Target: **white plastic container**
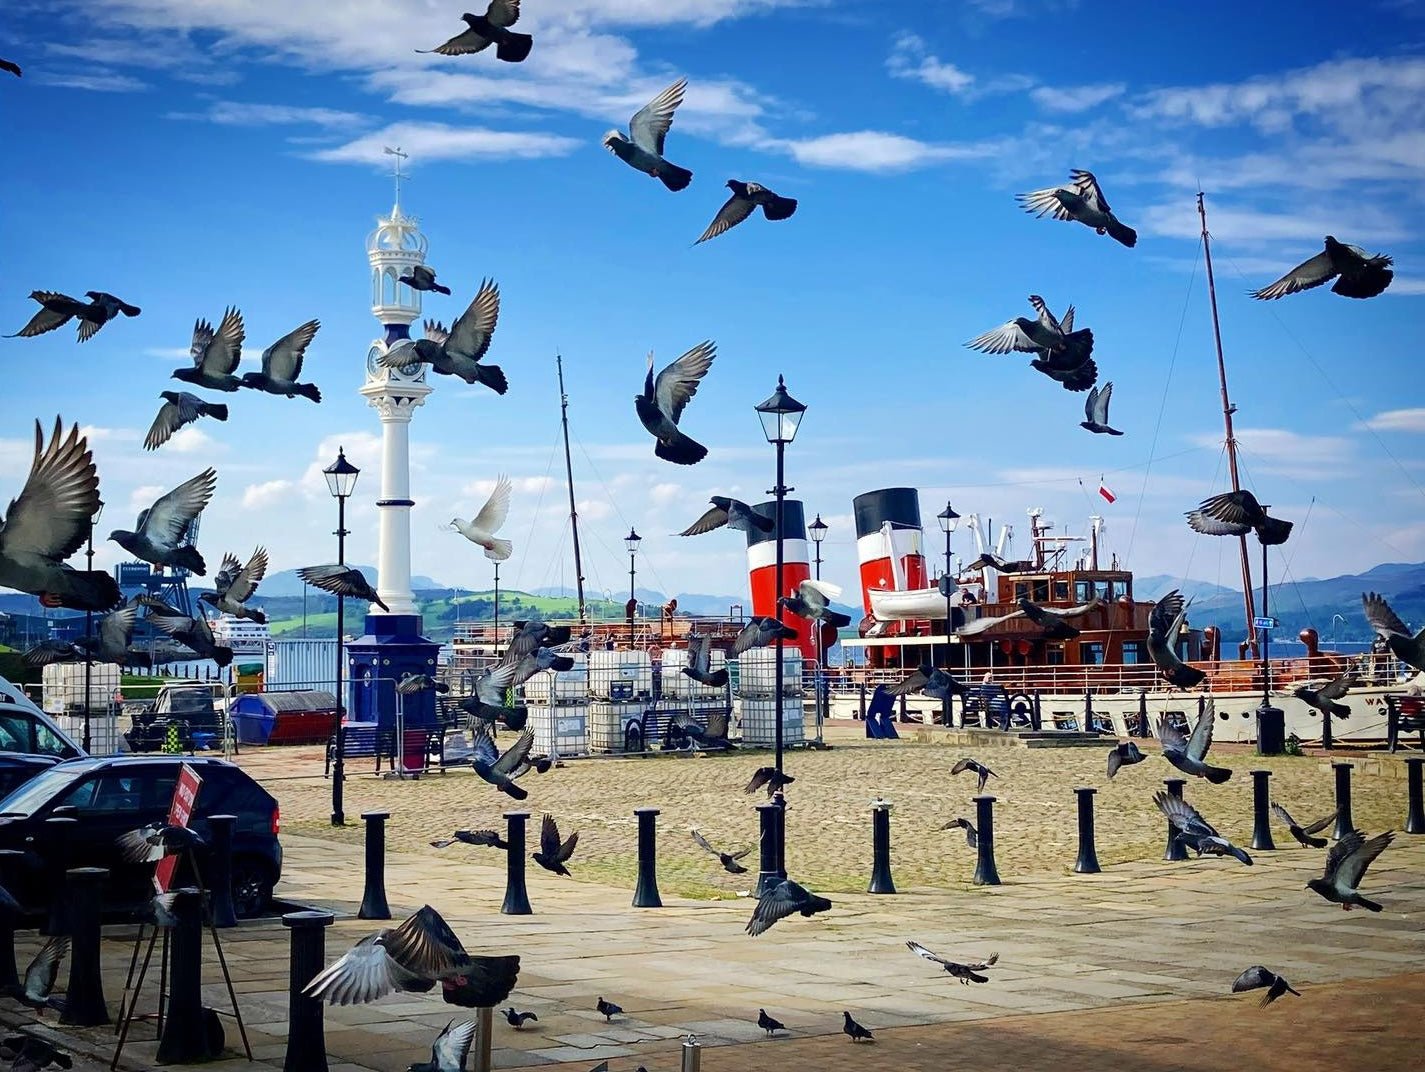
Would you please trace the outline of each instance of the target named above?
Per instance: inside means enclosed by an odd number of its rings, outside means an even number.
[[[688,653],[686,648],[664,650],[661,661],[661,695],[671,699],[691,698],[695,700],[719,698],[726,695],[725,687],[709,686],[694,680],[682,672],[688,664]],[[710,671],[714,673],[725,668],[727,660],[725,651],[715,649],[709,652]]]
[[[742,697],[771,697],[775,695],[776,667],[776,652],[774,647],[748,649],[738,659],[738,695]],[[782,674],[782,693],[788,697],[800,697],[802,692],[803,659],[799,650],[784,648]]]
[[[551,706],[531,704],[528,708],[528,724],[534,731],[533,754],[562,757],[585,755],[589,753],[588,728],[588,705],[563,704]]]
[[[539,672],[525,682],[523,686],[525,699],[532,703],[563,705],[587,705],[590,699],[589,686],[589,670],[585,653],[574,652],[569,654],[575,661],[574,667],[566,671],[551,670]]]
[[[616,649],[589,652],[589,694],[593,700],[615,701],[652,700],[652,663],[648,652],[643,650]]]
[[[626,702],[594,701],[589,706],[589,747],[592,752],[615,753],[624,751],[626,729],[629,722],[642,719],[647,708],[644,702]]]
[[[743,745],[754,747],[773,747],[775,743],[775,697],[742,699],[740,706],[740,722]],[[783,697],[783,746],[803,743],[805,739],[805,713],[801,700]]]
[[[54,663],[42,667],[42,710],[49,715],[58,715],[85,710],[85,663]],[[92,663],[88,704],[90,712],[101,712],[107,709],[121,684],[121,670],[117,665],[105,663]]]

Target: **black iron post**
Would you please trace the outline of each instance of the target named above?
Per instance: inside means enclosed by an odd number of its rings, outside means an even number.
[[[873,866],[867,893],[876,894],[896,894],[892,877],[890,861],[890,812],[892,805],[883,799],[872,803]]]
[[[0,910],[0,991],[19,984],[19,979],[15,964],[14,933],[16,924],[23,921],[9,912]],[[26,855],[22,850],[4,849],[0,851],[0,884],[11,889],[11,864],[17,864]]]
[[[1186,861],[1188,857],[1186,849],[1177,837],[1177,828],[1169,821],[1167,825],[1167,841],[1163,861],[1173,862]],[[1179,778],[1171,778],[1163,780],[1168,795],[1182,799],[1186,780]]]
[[[1272,851],[1276,850],[1271,831],[1270,798],[1269,780],[1272,772],[1268,770],[1252,770],[1254,823],[1252,839],[1250,845],[1253,850]]]
[[[975,885],[1000,885],[1001,881],[996,865],[994,854],[993,815],[993,805],[996,801],[996,797],[989,795],[978,795],[973,798],[977,809],[977,866],[972,880]]]
[[[863,682],[858,685],[858,704],[859,708],[858,719],[864,721],[867,716],[867,692],[865,683]]]
[[[781,877],[777,871],[777,860],[778,838],[777,820],[781,809],[774,801],[755,806],[759,816],[759,871],[756,894],[759,898],[774,887]]]
[[[774,590],[777,600],[774,606],[774,616],[780,625],[783,620],[783,608],[780,600],[784,593],[784,501],[788,489],[784,485],[784,465],[785,443],[780,437],[776,442],[776,474],[774,518],[775,536]],[[783,722],[784,700],[782,686],[785,642],[779,632],[775,642],[774,703],[775,728],[774,733],[774,765],[778,776],[783,772]],[[779,847],[778,870],[782,874],[783,861]]]
[[[818,621],[812,623],[816,645],[817,667],[815,704],[818,745],[822,744],[824,723],[829,714],[829,679],[825,665],[826,657],[822,623]],[[821,520],[818,512],[814,521],[808,528],[808,533],[813,541],[814,555],[814,579],[820,582],[820,571],[822,563],[821,546],[826,535],[827,527]]]
[[[1096,854],[1094,808],[1093,801],[1097,790],[1092,787],[1077,787],[1074,791],[1077,797],[1078,839],[1078,854],[1074,869],[1075,873],[1088,874],[1096,874],[1102,871]]]
[[[108,1024],[110,1019],[103,991],[100,956],[102,889],[109,873],[105,868],[84,867],[68,870],[66,895],[69,899],[69,918],[71,939],[69,980],[67,985],[65,1006],[60,1018],[62,1024],[87,1027]]]
[[[1403,831],[1408,834],[1425,834],[1425,804],[1422,792],[1422,767],[1425,767],[1425,756],[1411,756],[1406,758],[1407,772],[1408,809]]]
[[[946,667],[950,665],[950,648],[953,629],[953,610],[952,605],[953,589],[951,581],[951,544],[953,528],[948,519],[943,524],[945,535],[945,549],[944,584],[945,606]],[[951,726],[951,703],[950,692],[948,689],[942,703],[942,716],[946,727]],[[951,504],[947,501],[946,514],[952,513]]]
[[[303,994],[303,990],[325,966],[325,929],[334,923],[334,914],[324,911],[304,911],[285,914],[281,923],[292,931],[290,957],[289,994],[289,1027],[283,1072],[327,1072],[328,1067],[324,1034],[324,1003],[319,999]]]
[[[237,816],[228,814],[214,815],[209,818],[209,826],[211,834],[211,856],[206,876],[210,887],[212,921],[214,926],[220,928],[236,927],[237,923],[232,886],[232,849],[234,832]]]
[[[525,851],[526,837],[526,825],[531,813],[524,811],[511,811],[503,814],[507,822],[507,879],[506,890],[501,912],[510,915],[530,915],[532,911],[527,892]]]
[[[1085,732],[1094,732],[1094,714],[1091,690],[1086,687],[1084,699],[1084,723],[1083,728]],[[993,646],[991,643],[991,654],[993,651]]]
[[[201,987],[202,940],[203,936],[201,894],[199,890],[189,887],[175,891],[173,913],[176,918],[170,947],[171,973],[167,1006],[156,1058],[158,1064],[181,1064],[205,1061],[217,1055],[211,1049],[203,1011]]]
[[[344,803],[344,755],[346,707],[343,694],[344,655],[344,596],[338,593],[337,600],[336,673],[336,702],[338,719],[336,730],[336,753],[332,770],[332,806],[331,825],[336,826],[345,826]],[[346,495],[340,493],[337,497],[338,503],[338,565],[344,565],[344,542],[347,532],[344,519]]]
[[[638,823],[638,872],[636,888],[632,905],[641,908],[659,908],[663,907],[657,884],[656,867],[656,818],[661,812],[655,808],[639,808],[634,810]]]
[[[389,812],[368,812],[361,815],[366,824],[365,849],[365,886],[363,899],[357,918],[371,920],[387,920],[392,918],[386,895],[384,876],[385,852],[385,822],[389,817]]]
[[[63,894],[70,853],[79,819],[69,816],[56,816],[44,820],[44,835],[55,848],[50,877],[50,910],[46,924],[41,930],[41,935],[54,936],[69,934],[69,926],[66,899]]]
[[[1333,840],[1339,840],[1345,837],[1356,828],[1352,817],[1351,798],[1351,776],[1352,764],[1348,762],[1334,762],[1332,766],[1335,774],[1335,800],[1337,811],[1336,822],[1332,836]]]

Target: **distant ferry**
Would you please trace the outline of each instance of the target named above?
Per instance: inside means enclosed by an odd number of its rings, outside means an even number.
[[[222,615],[210,623],[216,643],[230,648],[236,656],[265,656],[270,635],[269,627],[265,624],[261,624],[229,615]]]

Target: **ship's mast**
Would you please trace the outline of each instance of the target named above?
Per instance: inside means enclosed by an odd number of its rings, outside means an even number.
[[[1233,492],[1241,490],[1232,417],[1236,410],[1229,397],[1217,304],[1203,192],[1198,191],[1197,205],[1201,223],[1201,231],[1210,301],[1225,431],[1226,449]],[[1250,564],[1246,535],[1239,536],[1241,568],[1248,643],[1255,657],[1258,649],[1254,620],[1255,616]]]
[[[579,622],[582,626],[586,621],[586,609],[576,503],[572,474],[572,465],[569,442],[569,430],[567,414],[568,406],[568,398],[565,392],[562,371],[562,355],[556,355],[556,361],[561,402],[561,415],[566,472],[566,478],[568,487],[571,525],[576,578],[576,586]]]

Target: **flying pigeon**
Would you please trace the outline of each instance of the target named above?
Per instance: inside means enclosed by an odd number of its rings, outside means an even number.
[[[797,883],[789,879],[781,879],[773,885],[760,897],[746,928],[746,933],[754,937],[763,933],[780,920],[797,913],[809,918],[814,914],[828,910],[833,906],[830,900],[814,895]]]
[[[966,343],[969,348],[992,354],[1005,354],[1015,351],[1036,354],[1035,368],[1056,379],[1062,376],[1062,384],[1069,390],[1086,390],[1092,385],[1096,372],[1084,382],[1092,363],[1093,335],[1090,329],[1073,330],[1075,310],[1070,306],[1061,322],[1054,317],[1039,295],[1030,295],[1029,301],[1038,314],[1036,320],[1019,317]]]
[[[577,831],[571,834],[568,839],[561,841],[557,823],[550,814],[545,813],[542,820],[539,851],[530,855],[533,860],[546,870],[559,875],[568,876],[570,873],[565,865],[573,855],[578,842],[579,835]]]
[[[1393,610],[1383,596],[1375,593],[1367,593],[1362,596],[1364,613],[1369,625],[1393,655],[1416,670],[1425,671],[1425,628],[1412,635],[1406,625]]]
[[[729,673],[725,666],[713,673],[710,668],[710,636],[691,633],[687,636],[688,650],[687,664],[680,669],[683,674],[705,686],[719,688],[725,687],[729,679]]]
[[[1288,992],[1299,997],[1301,992],[1296,991],[1285,978],[1260,965],[1254,965],[1241,973],[1232,985],[1232,993],[1238,993],[1266,987],[1268,992],[1263,996],[1259,1006],[1264,1008]]]
[[[1344,911],[1358,905],[1372,912],[1382,912],[1383,906],[1362,896],[1358,889],[1368,868],[1393,840],[1394,832],[1386,832],[1367,841],[1363,833],[1357,830],[1336,842],[1328,851],[1323,878],[1309,880],[1306,886],[1328,901],[1341,904]]]
[[[65,1008],[65,999],[51,994],[57,979],[60,963],[69,952],[70,939],[64,935],[49,938],[27,967],[19,984],[6,983],[2,992],[42,1015],[45,1009],[53,1009],[62,1013]]]
[[[1079,222],[1092,228],[1100,235],[1107,234],[1126,247],[1133,248],[1137,240],[1136,231],[1120,222],[1112,212],[1094,175],[1088,171],[1070,170],[1070,184],[1016,195],[1016,199],[1026,211],[1039,218],[1047,214],[1058,220]]]
[[[149,608],[146,619],[151,625],[189,648],[201,657],[211,659],[221,666],[227,666],[232,662],[233,652],[231,648],[217,644],[207,619],[201,610],[192,616],[185,615],[155,599],[141,596],[140,601]]]
[[[171,377],[202,388],[235,393],[241,385],[239,378],[233,375],[240,362],[242,345],[245,339],[245,329],[242,314],[236,308],[228,307],[216,332],[208,321],[201,319],[196,321],[191,344],[192,367],[183,367],[172,372]]]
[[[390,610],[359,569],[336,564],[304,567],[297,571],[299,578],[308,584],[335,595],[360,599],[374,604],[390,614]]]
[[[759,1008],[759,1015],[757,1021],[757,1026],[765,1031],[768,1037],[772,1037],[775,1032],[780,1031],[787,1031],[786,1027],[783,1023],[768,1015],[765,1009]]]
[[[528,758],[534,742],[533,730],[526,727],[508,749],[500,753],[484,725],[477,721],[472,727],[474,754],[472,768],[477,776],[517,801],[528,798],[528,792],[515,782],[535,764]]]
[[[1053,640],[1071,639],[1080,635],[1080,631],[1069,623],[1069,619],[1080,617],[1103,606],[1103,600],[1097,597],[1084,604],[1063,608],[1038,605],[1024,596],[1019,599],[1020,612],[1013,612],[1003,618],[993,620],[1002,621],[1009,617],[1023,616],[1044,630],[1044,637]]]
[[[1285,543],[1293,527],[1293,523],[1271,517],[1250,491],[1240,490],[1211,497],[1203,501],[1198,508],[1186,514],[1190,527],[1199,533],[1216,536],[1239,536],[1255,529],[1260,543],[1270,546]]]
[[[793,777],[777,771],[776,767],[768,766],[757,768],[743,791],[748,794],[752,794],[765,787],[770,800],[786,786],[795,781]]]
[[[675,110],[682,102],[687,83],[686,78],[680,78],[638,111],[630,120],[628,137],[614,128],[605,134],[601,144],[631,167],[659,180],[671,191],[681,191],[689,185],[693,177],[692,172],[673,164],[663,156],[666,137],[672,123]]]
[[[12,1061],[11,1072],[39,1072],[51,1066],[70,1070],[73,1066],[73,1057],[59,1049],[50,1041],[29,1035],[10,1036],[0,1042],[0,1059]]]
[[[1147,644],[1149,655],[1165,679],[1177,688],[1186,689],[1193,688],[1205,679],[1207,673],[1184,662],[1177,655],[1177,641],[1189,606],[1177,589],[1169,592],[1158,601],[1150,614]]]
[[[1080,426],[1095,434],[1105,434],[1113,436],[1120,436],[1124,433],[1108,425],[1108,410],[1114,383],[1110,381],[1099,387],[1091,389],[1086,399],[1085,408],[1085,420],[1080,422]]]
[[[887,691],[892,695],[901,695],[915,693],[921,693],[931,698],[943,701],[950,695],[963,695],[968,691],[966,686],[949,673],[926,663],[900,682],[889,687]]]
[[[95,636],[80,636],[72,643],[52,639],[43,641],[26,651],[24,656],[27,666],[38,667],[57,662],[81,662],[89,657],[98,662],[115,664],[121,666],[148,665],[148,653],[139,651],[131,651],[129,647],[137,618],[138,604],[130,603],[99,617]]]
[[[22,77],[21,67],[12,61],[0,59],[0,69],[13,74],[17,77]]]
[[[1275,802],[1271,804],[1271,813],[1287,827],[1292,837],[1305,848],[1323,848],[1328,844],[1327,839],[1310,836],[1317,834],[1335,821],[1337,815],[1335,811],[1324,817],[1304,826],[1297,823],[1283,805]]]
[[[204,559],[192,544],[183,541],[190,527],[210,502],[216,487],[217,472],[210,467],[162,496],[150,507],[141,512],[136,523],[136,530],[113,530],[108,537],[139,559],[154,565],[184,569],[199,576],[207,574]]]
[[[1191,776],[1205,778],[1213,784],[1220,784],[1230,779],[1232,772],[1228,769],[1209,766],[1204,760],[1211,746],[1216,717],[1214,702],[1209,698],[1202,711],[1198,716],[1190,738],[1186,738],[1180,729],[1164,719],[1159,728],[1159,737],[1162,744],[1164,758],[1178,770]]]
[[[1199,855],[1232,856],[1244,864],[1251,866],[1253,862],[1249,854],[1220,835],[1211,825],[1206,822],[1194,807],[1181,798],[1160,791],[1154,794],[1154,802],[1176,830],[1174,837],[1186,847],[1194,850]]]
[[[34,337],[57,329],[88,308],[86,303],[59,292],[35,290],[31,292],[30,298],[42,306],[20,331],[7,337]]]
[[[1293,691],[1293,695],[1321,713],[1343,718],[1351,716],[1351,708],[1347,705],[1334,702],[1349,693],[1352,677],[1348,674],[1342,674],[1315,690],[1305,685],[1298,687]]]
[[[518,1011],[512,1006],[503,1012],[508,1023],[517,1030],[522,1029],[526,1022],[538,1022],[538,1016],[533,1012]]]
[[[495,43],[497,59],[513,63],[523,62],[529,55],[534,41],[531,35],[511,31],[509,27],[518,22],[520,15],[520,0],[491,0],[484,15],[466,13],[461,16],[468,28],[432,50],[414,50],[419,53],[455,56],[479,53]]]
[[[476,1034],[477,1026],[476,1021],[463,1021],[457,1025],[453,1019],[438,1036],[433,1044],[430,1061],[410,1064],[406,1072],[465,1072],[467,1058]]]
[[[535,651],[515,659],[506,658],[499,664],[479,677],[475,686],[475,695],[461,701],[460,707],[475,718],[490,722],[501,720],[512,730],[520,730],[528,718],[526,709],[507,705],[505,701],[509,690],[517,687],[539,672],[546,670],[566,671],[573,668],[574,660],[548,648],[537,648]]]
[[[1027,560],[1017,560],[1011,561],[1005,560],[990,552],[982,552],[978,558],[964,567],[965,572],[992,569],[1002,573],[1028,572],[1034,569],[1033,563]]]
[[[961,758],[950,770],[952,777],[968,770],[978,776],[977,793],[983,793],[988,777],[999,777],[996,773],[972,758]]]
[[[690,832],[696,844],[707,852],[717,857],[721,865],[726,872],[732,874],[744,874],[748,869],[737,862],[750,854],[751,848],[745,849],[740,852],[732,854],[722,852],[709,843],[706,839],[696,828]]]
[[[795,640],[798,634],[794,629],[783,625],[771,617],[752,617],[735,639],[731,651],[732,655],[739,655],[750,648],[769,646],[780,636],[784,640]]]
[[[655,456],[682,466],[696,464],[706,456],[708,449],[685,435],[678,426],[683,410],[696,393],[700,383],[710,368],[716,355],[716,344],[705,340],[667,366],[654,378],[654,360],[652,350],[647,356],[647,372],[643,392],[634,398],[636,411],[643,426],[657,441]]]
[[[449,296],[452,290],[436,282],[436,272],[428,266],[418,264],[412,267],[409,274],[400,276],[397,281],[407,285],[413,290],[439,293]]]
[[[450,686],[444,682],[438,681],[428,675],[406,673],[395,687],[395,691],[406,696],[413,695],[426,691],[433,691],[444,694],[449,692]]]
[[[77,423],[65,437],[61,419],[57,417],[53,433],[47,447],[39,421],[35,425],[35,451],[30,471],[20,495],[11,501],[0,524],[0,585],[37,596],[48,606],[61,606],[76,610],[106,611],[123,600],[116,581],[105,571],[77,571],[63,563],[83,545],[92,528],[92,518],[101,505],[97,471],[85,438],[80,435]]]
[[[511,557],[513,548],[512,541],[498,538],[493,535],[505,522],[508,515],[513,482],[501,474],[492,493],[477,515],[468,522],[455,517],[451,522],[451,526],[467,539],[483,548],[487,559],[502,563]]]
[[[621,1006],[607,1001],[599,995],[596,1006],[596,1011],[606,1017],[606,1022],[611,1021],[612,1017],[616,1015],[621,1015],[624,1011]]]
[[[320,320],[313,319],[302,324],[264,350],[261,359],[262,371],[245,373],[241,378],[241,386],[271,394],[292,398],[301,395],[316,403],[321,403],[321,392],[315,384],[298,382],[303,366],[306,349],[320,328]]]
[[[245,602],[252,597],[265,574],[268,564],[267,552],[259,546],[244,566],[235,555],[226,554],[214,582],[214,591],[201,593],[199,599],[213,606],[221,613],[253,621],[259,624],[266,624],[267,618],[263,612],[248,607]]]
[[[794,595],[780,597],[778,603],[799,617],[812,621],[819,621],[838,629],[851,625],[851,616],[830,610],[830,600],[837,598],[843,593],[840,587],[829,582],[808,579],[801,581]]]
[[[733,192],[695,244],[699,244],[722,234],[747,219],[758,206],[762,207],[765,218],[770,221],[778,221],[788,219],[795,213],[798,203],[796,199],[781,197],[758,183],[746,183],[731,178],[725,185]]]
[[[441,915],[427,904],[395,928],[384,928],[365,937],[333,964],[316,974],[302,993],[335,1005],[367,1004],[395,992],[426,993],[440,982],[445,1002],[469,1008],[494,1007],[507,998],[517,982],[520,965],[520,956],[470,956]]]
[[[710,500],[711,506],[702,516],[678,535],[683,536],[701,535],[723,527],[749,533],[753,532],[772,533],[775,527],[775,521],[756,512],[746,503],[740,500],[722,496],[712,496]]]
[[[569,626],[551,626],[535,618],[522,622],[514,622],[515,630],[509,646],[501,659],[501,663],[514,663],[542,647],[555,648],[569,643],[573,632]]]
[[[508,390],[507,377],[499,366],[480,363],[491,344],[500,311],[500,295],[498,286],[493,280],[485,279],[467,309],[455,321],[448,333],[440,322],[425,320],[425,337],[393,347],[380,358],[380,365],[397,369],[420,363],[430,364],[435,372],[460,378],[470,385],[483,384],[503,396]]]
[[[912,940],[906,942],[907,948],[917,956],[942,966],[947,973],[960,980],[964,984],[988,982],[988,977],[980,973],[997,963],[998,954],[994,953],[984,962],[964,964],[947,960],[935,954],[919,943]]]
[[[502,850],[508,849],[508,844],[495,830],[456,830],[449,839],[437,839],[430,842],[433,847],[442,849],[457,843],[467,844],[472,846],[491,847]]]
[[[954,828],[964,829],[967,846],[972,849],[978,849],[978,836],[976,828],[969,820],[962,817],[957,817],[944,824],[940,829],[944,831]]]
[[[162,391],[159,396],[165,400],[159,410],[145,438],[144,445],[145,450],[155,450],[169,440],[176,431],[206,415],[220,421],[227,421],[229,413],[228,405],[219,403],[209,403],[188,392]]]
[[[208,841],[196,830],[164,822],[156,822],[120,835],[115,842],[125,862],[132,864],[141,864],[158,862],[167,856],[180,854],[205,846]]]
[[[85,295],[92,300],[74,314],[82,320],[77,333],[78,341],[82,343],[93,337],[104,325],[115,318],[121,313],[130,318],[140,315],[140,308],[129,304],[107,292],[87,291]]]
[[[712,733],[702,727],[686,712],[678,712],[672,716],[671,723],[691,740],[690,749],[694,747],[704,751],[726,751],[734,749],[735,745],[727,739],[725,727],[721,733]]]
[[[843,1012],[844,1019],[843,1032],[851,1038],[853,1043],[865,1040],[875,1041],[872,1032],[855,1021],[847,1011]]]
[[[1133,741],[1124,741],[1116,745],[1109,753],[1107,765],[1107,775],[1110,780],[1114,778],[1121,767],[1136,764],[1144,761],[1147,757],[1137,746]]]
[[[1339,276],[1331,291],[1345,297],[1363,299],[1380,295],[1393,280],[1392,259],[1389,255],[1373,255],[1359,247],[1338,242],[1334,237],[1327,235],[1324,240],[1324,251],[1310,258],[1273,283],[1250,294],[1258,300],[1271,300],[1319,286]]]

